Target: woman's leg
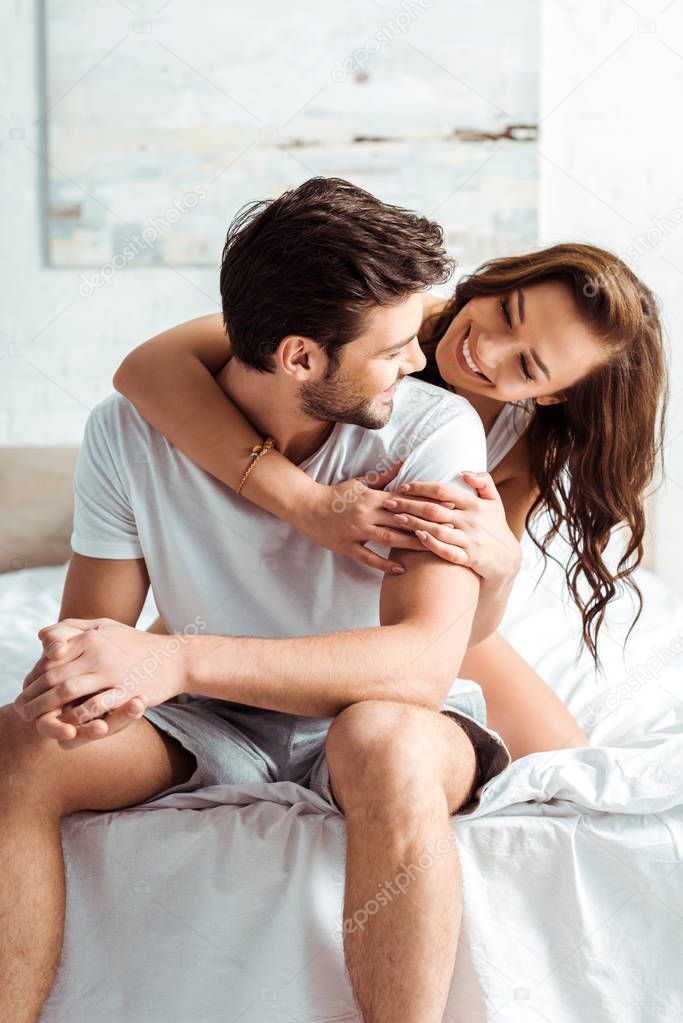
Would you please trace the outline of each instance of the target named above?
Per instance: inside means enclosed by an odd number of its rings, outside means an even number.
[[[504,740],[514,760],[527,754],[572,747],[584,747],[589,745],[588,740],[562,701],[535,671],[497,632],[483,642],[469,649],[463,661],[460,673],[462,677],[476,681],[482,688],[486,702],[488,723]]]

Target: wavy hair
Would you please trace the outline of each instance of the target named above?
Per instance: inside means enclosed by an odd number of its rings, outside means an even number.
[[[444,385],[434,361],[434,351],[453,318],[470,299],[481,296],[503,296],[516,288],[556,280],[570,287],[579,317],[603,347],[604,359],[599,366],[564,392],[567,401],[549,406],[536,405],[527,430],[531,477],[538,491],[526,519],[526,530],[545,556],[552,538],[561,532],[572,549],[564,568],[568,589],[582,616],[582,638],[597,665],[597,638],[609,602],[624,585],[632,590],[638,606],[631,630],[642,612],[642,594],[632,574],[643,558],[646,492],[661,462],[668,389],[662,329],[655,296],[618,256],[595,246],[569,242],[524,255],[491,259],[457,284],[454,295],[441,312],[425,321],[421,342],[428,359],[423,378]],[[614,528],[625,528],[627,542],[615,568],[610,568],[603,555]],[[545,508],[551,522],[545,534],[537,538],[530,528],[533,518]]]

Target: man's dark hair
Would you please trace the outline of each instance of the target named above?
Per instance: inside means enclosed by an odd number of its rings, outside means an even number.
[[[272,356],[285,336],[299,335],[311,338],[324,348],[332,367],[338,363],[339,349],[362,333],[365,317],[374,306],[390,306],[451,276],[453,262],[446,255],[442,230],[436,223],[407,210],[387,204],[343,179],[316,177],[272,200],[256,201],[242,208],[229,227],[222,257],[220,284],[224,320],[234,355],[244,363],[260,371],[274,371]]]

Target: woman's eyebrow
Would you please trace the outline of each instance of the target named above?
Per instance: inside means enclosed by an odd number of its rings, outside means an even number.
[[[536,351],[534,349],[530,349],[530,352],[536,363],[549,380],[551,379],[550,373],[547,367]]]
[[[519,287],[517,290],[517,311],[520,322],[524,323],[525,311],[525,302],[523,290]],[[535,362],[549,380],[552,378],[546,365],[535,350],[532,348],[530,352]]]

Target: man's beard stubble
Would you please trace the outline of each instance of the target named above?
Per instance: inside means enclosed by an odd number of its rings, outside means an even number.
[[[300,392],[300,408],[310,418],[325,422],[339,422],[348,423],[370,429],[381,429],[389,420],[393,410],[393,400],[381,406],[375,406],[372,400],[363,395],[351,382],[337,370],[320,381],[302,385]]]

